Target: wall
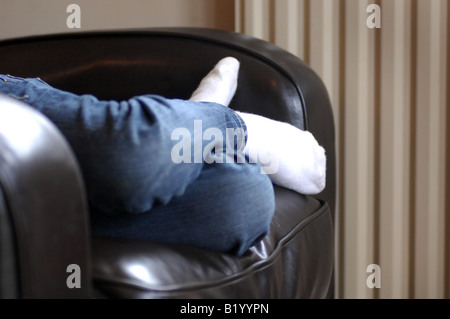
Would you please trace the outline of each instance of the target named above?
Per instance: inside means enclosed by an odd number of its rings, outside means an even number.
[[[450,256],[449,154],[450,144],[446,127],[450,124],[449,99],[449,36],[450,10],[447,0],[261,0],[236,0],[236,29],[278,44],[305,60],[324,80],[332,100],[337,130],[338,167],[337,278],[337,297],[345,298],[450,298]],[[369,264],[379,264],[381,275],[381,288],[368,288],[365,281],[371,273],[366,271]],[[366,11],[369,4],[379,4],[381,11],[381,28],[369,28],[365,22],[371,13]]]
[[[40,0],[36,1],[22,0],[0,0],[0,39],[40,34],[83,31],[101,29],[111,29],[180,26],[207,27],[229,30],[234,30],[234,0],[228,0],[108,0]],[[67,17],[71,14],[66,12],[67,6],[73,3],[78,4],[81,9],[81,29],[68,29],[66,23]]]

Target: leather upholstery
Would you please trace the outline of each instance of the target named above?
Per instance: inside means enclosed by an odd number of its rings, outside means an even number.
[[[86,235],[88,210],[84,205],[83,187],[75,159],[64,157],[59,159],[67,172],[57,171],[47,178],[54,178],[60,184],[71,184],[49,192],[44,192],[47,186],[42,177],[29,182],[44,193],[33,197],[49,204],[44,206],[49,217],[39,216],[34,242],[27,245],[29,238],[23,236],[23,229],[16,227],[16,221],[29,222],[22,215],[33,209],[31,199],[6,186],[4,176],[0,174],[0,192],[4,194],[6,205],[0,205],[0,222],[5,215],[12,221],[8,231],[1,230],[1,237],[9,237],[11,242],[21,238],[22,244],[8,250],[11,262],[18,264],[15,284],[16,295],[22,297],[39,297],[41,288],[27,276],[31,268],[40,269],[52,263],[59,253],[39,260],[23,258],[36,246],[35,256],[45,254],[46,237],[52,227],[67,248],[76,247],[71,263],[82,263],[82,277],[86,282],[79,295],[92,297],[147,298],[320,298],[333,296],[333,228],[335,197],[335,161],[333,116],[327,93],[321,79],[300,59],[269,43],[244,35],[219,30],[180,28],[90,32],[35,37],[0,42],[0,72],[23,77],[39,77],[56,87],[81,94],[90,92],[102,99],[125,99],[138,94],[154,93],[169,97],[188,98],[203,77],[220,58],[230,55],[239,59],[241,63],[238,91],[230,106],[241,111],[256,113],[278,120],[287,121],[300,128],[310,130],[327,151],[327,186],[323,192],[315,197],[298,194],[276,186],[276,212],[268,236],[241,258],[195,248],[156,243],[100,238],[89,239]],[[53,218],[65,220],[72,218],[73,229],[64,231],[48,220]],[[17,151],[0,127],[0,151],[4,153],[3,139],[12,146],[8,150],[12,155]],[[0,156],[0,163],[4,170],[14,172],[20,168]],[[60,198],[71,198],[78,206],[69,203],[67,208],[52,208],[52,203],[61,204]],[[68,290],[64,283],[57,287],[51,286],[47,295],[59,296],[60,291]],[[51,137],[43,137],[34,141],[47,152],[51,152],[43,144],[51,143]],[[13,202],[28,205],[26,211],[10,209]],[[77,189],[70,196],[66,187]],[[4,270],[0,269],[0,278],[5,278]],[[23,263],[31,264],[30,268],[22,267]]]
[[[17,296],[45,298],[50,297],[74,298],[87,295],[84,288],[79,290],[61,289],[61,283],[65,285],[68,274],[67,267],[74,263],[78,264],[83,270],[81,287],[89,287],[90,253],[87,209],[83,186],[78,165],[69,146],[55,126],[39,113],[26,105],[1,95],[0,102],[0,193],[0,199],[1,243],[1,253],[1,297],[13,297]]]
[[[251,248],[249,252],[240,258],[214,252],[208,252],[198,249],[185,250],[175,245],[161,245],[130,241],[103,239],[95,239],[93,247],[96,258],[94,269],[98,288],[104,297],[147,298],[305,298],[325,298],[331,282],[333,259],[332,241],[329,237],[333,232],[328,206],[310,197],[297,196],[282,188],[277,188],[277,209],[270,234],[260,244]]]

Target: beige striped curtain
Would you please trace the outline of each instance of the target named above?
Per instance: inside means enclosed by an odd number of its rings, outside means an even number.
[[[336,294],[338,298],[450,298],[450,143],[447,128],[450,123],[450,60],[450,3],[444,0],[235,0],[235,27],[237,31],[265,39],[285,48],[303,59],[320,75],[328,89],[332,101],[337,131],[338,198],[336,232]],[[380,7],[381,28],[369,28],[366,22],[373,12],[367,9],[372,3]],[[379,265],[380,288],[369,288],[367,267],[372,264]]]

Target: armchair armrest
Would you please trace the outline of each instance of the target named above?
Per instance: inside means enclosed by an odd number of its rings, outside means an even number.
[[[66,298],[85,297],[89,295],[90,278],[88,226],[88,216],[82,180],[77,164],[68,145],[54,125],[42,115],[30,107],[4,95],[0,95],[0,196],[0,220],[3,224],[1,229],[0,264],[2,272],[9,270],[9,274],[2,273],[2,278],[11,278],[9,287],[2,286],[1,295],[10,298]],[[68,266],[73,264],[79,265],[81,288],[70,289],[65,282],[72,272],[68,272]]]

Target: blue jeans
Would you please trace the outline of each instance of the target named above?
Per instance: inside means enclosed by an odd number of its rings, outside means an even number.
[[[91,227],[93,235],[185,244],[240,255],[267,234],[274,209],[274,196],[273,187],[267,175],[261,174],[259,166],[248,161],[240,152],[245,142],[245,125],[237,114],[225,106],[213,103],[202,103],[150,95],[137,96],[125,101],[101,101],[91,95],[77,95],[54,88],[38,78],[28,79],[0,75],[0,92],[19,99],[46,115],[61,131],[73,149],[81,168],[91,209]],[[229,130],[236,134],[227,140]],[[216,138],[221,132],[223,139]],[[214,136],[205,132],[214,132]]]

